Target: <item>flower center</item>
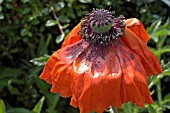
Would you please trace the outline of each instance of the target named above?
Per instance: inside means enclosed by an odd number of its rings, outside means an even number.
[[[114,12],[111,12],[107,10],[101,9],[93,9],[93,11],[86,16],[82,21],[81,23],[81,27],[79,31],[80,36],[86,41],[88,41],[90,43],[95,44],[106,45],[114,39],[118,39],[120,36],[124,34],[125,23],[123,21],[124,17],[122,16],[117,17],[119,18],[114,18]]]
[[[108,10],[101,9],[97,10],[91,11],[93,12],[89,15],[90,17],[88,21],[90,23],[90,27],[92,28],[94,32],[99,33],[104,33],[110,30],[112,26],[114,19],[113,12],[109,12]]]

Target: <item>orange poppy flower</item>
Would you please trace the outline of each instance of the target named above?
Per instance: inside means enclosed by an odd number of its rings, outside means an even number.
[[[70,104],[74,107],[79,107],[81,113],[88,113],[92,110],[101,113],[110,106],[113,106],[117,108],[121,107],[122,103],[126,103],[130,101],[140,107],[144,107],[144,103],[152,103],[152,99],[148,88],[147,81],[147,76],[157,74],[162,72],[159,63],[157,59],[150,51],[147,46],[147,42],[149,38],[142,24],[138,19],[134,18],[129,19],[125,19],[121,16],[116,19],[113,15],[114,13],[107,10],[101,9],[94,9],[91,13],[86,16],[68,35],[64,41],[61,48],[52,54],[45,66],[43,71],[39,77],[52,85],[51,92],[58,93],[63,97],[71,97],[71,101]]]

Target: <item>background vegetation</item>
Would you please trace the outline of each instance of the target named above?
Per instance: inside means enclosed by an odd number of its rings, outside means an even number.
[[[0,113],[72,113],[79,113],[78,109],[74,108],[69,105],[69,99],[63,99],[58,94],[54,94],[49,91],[51,86],[38,78],[46,61],[53,52],[59,49],[64,38],[68,33],[87,13],[92,11],[92,8],[110,8],[116,12],[115,16],[123,15],[127,18],[135,17],[140,19],[147,29],[151,39],[148,44],[150,48],[159,59],[163,70],[162,74],[148,78],[150,90],[155,103],[151,105],[146,104],[146,108],[139,108],[130,103],[123,105],[119,112],[124,113],[161,113],[165,112],[169,113],[170,105],[170,37],[169,39],[170,31],[170,23],[168,18],[170,15],[170,0],[54,0],[0,0]]]

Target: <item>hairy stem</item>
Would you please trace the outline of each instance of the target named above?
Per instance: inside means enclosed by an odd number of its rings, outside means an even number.
[[[161,82],[160,79],[156,85],[157,91],[158,104],[162,107],[162,102],[161,104],[162,100],[162,95],[161,91],[162,93],[161,88]],[[160,109],[160,113],[163,113],[162,109]]]
[[[66,36],[65,35],[65,33],[64,33],[62,25],[61,25],[57,16],[55,12],[54,8],[50,2],[50,0],[49,0],[50,6],[51,4],[50,10],[52,13],[56,21],[58,21],[58,23],[57,24],[60,31],[62,37]]]

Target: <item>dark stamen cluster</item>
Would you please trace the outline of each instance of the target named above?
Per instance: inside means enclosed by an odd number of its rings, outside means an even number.
[[[114,12],[110,12],[106,10],[103,9],[97,10],[94,9],[89,15],[88,23],[89,21],[91,28],[95,31],[93,32],[99,33],[103,33],[108,31],[108,29],[109,31],[113,23],[114,15],[113,17]]]
[[[120,36],[124,34],[125,23],[123,21],[124,17],[122,16],[117,17],[119,18],[114,18],[113,14],[115,13],[107,10],[101,9],[92,9],[94,10],[83,19],[81,24],[81,28],[79,32],[79,33],[84,40],[89,42],[90,43],[103,45],[107,45],[110,41],[114,39],[118,39]]]

